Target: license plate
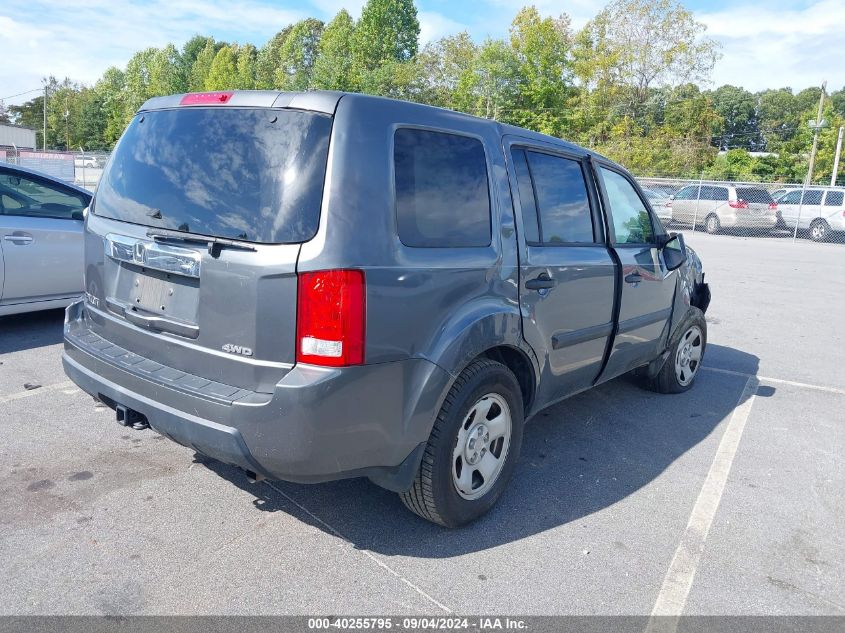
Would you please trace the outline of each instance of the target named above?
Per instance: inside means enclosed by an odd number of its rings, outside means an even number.
[[[137,274],[135,278],[130,299],[133,304],[146,310],[167,314],[169,308],[173,303],[176,292],[176,288],[168,280],[145,276],[141,274]]]

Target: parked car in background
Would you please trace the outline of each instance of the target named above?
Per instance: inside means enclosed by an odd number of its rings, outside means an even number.
[[[0,315],[5,315],[67,306],[83,292],[83,251],[82,236],[84,212],[93,194],[83,189],[30,169],[0,163]]]
[[[159,97],[147,101],[128,126],[108,164],[86,222],[86,294],[67,309],[63,365],[76,385],[114,409],[119,423],[135,428],[151,427],[175,441],[247,471],[248,475],[311,483],[360,476],[399,493],[407,507],[425,519],[450,527],[470,522],[491,508],[506,486],[519,457],[524,420],[557,401],[633,370],[660,393],[678,393],[691,388],[705,354],[708,289],[698,256],[661,226],[632,176],[620,166],[575,144],[492,121],[408,102],[335,92],[286,93],[240,91]],[[172,175],[190,163],[191,185]]]
[[[783,187],[775,190],[771,192],[771,196],[775,202],[779,202],[782,197],[787,193],[797,188],[795,187]]]
[[[652,209],[664,226],[668,226],[672,219],[671,197],[662,192],[649,188],[644,187],[642,190],[646,197]]]
[[[100,168],[103,166],[104,160],[98,156],[86,155],[84,156],[79,156],[75,157],[74,162],[76,168]]]
[[[821,188],[815,187],[806,189],[794,189],[787,192],[780,198],[778,209],[784,225],[788,228],[794,230],[797,224],[799,231],[807,231],[810,238],[815,241],[824,241],[830,239],[832,234],[845,231],[845,188]]]
[[[644,186],[648,189],[658,194],[661,194],[667,196],[671,196],[679,190],[679,185],[668,183],[656,182],[650,182]]]
[[[703,225],[708,233],[716,233],[723,229],[757,229],[769,231],[777,224],[777,204],[765,188],[752,186],[695,184],[684,187],[673,196],[671,202],[672,222],[689,225]]]

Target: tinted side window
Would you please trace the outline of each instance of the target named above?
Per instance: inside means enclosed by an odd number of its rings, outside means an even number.
[[[536,203],[529,168],[524,150],[514,150],[512,154],[513,158],[522,215],[526,243],[536,243],[540,241]]]
[[[797,204],[800,202],[801,194],[801,190],[794,190],[785,194],[780,200],[780,204]]]
[[[724,187],[712,186],[702,186],[701,191],[701,198],[705,200],[720,201],[727,201],[729,198],[728,193],[728,189]]]
[[[825,204],[829,206],[843,206],[843,199],[845,199],[845,192],[839,191],[829,191],[825,200]]]
[[[638,244],[645,243],[652,243],[654,239],[654,234],[650,216],[643,202],[629,181],[623,176],[602,166],[601,170],[607,195],[616,236],[615,243],[619,244],[632,243]]]
[[[75,213],[78,216],[88,204],[88,199],[82,194],[68,190],[58,185],[10,173],[0,172],[0,214],[48,218],[71,219]]]
[[[677,194],[673,197],[678,200],[689,200],[698,198],[699,192],[699,188],[696,184],[696,186],[690,186],[682,188]]]
[[[535,190],[540,223],[540,240],[545,244],[580,243],[594,243],[592,218],[586,184],[581,164],[575,160],[533,152],[526,152]]]
[[[803,200],[803,204],[816,206],[821,204],[823,192],[822,190],[811,190],[805,192]]]
[[[482,143],[477,139],[451,134],[413,129],[398,129],[395,134],[394,161],[398,234],[404,245],[415,247],[476,247],[489,245],[491,240],[490,202],[486,160]]]

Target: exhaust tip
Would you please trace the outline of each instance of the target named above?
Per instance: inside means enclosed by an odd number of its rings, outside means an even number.
[[[266,479],[264,475],[258,474],[250,470],[245,471],[249,483],[257,483],[262,481]]]

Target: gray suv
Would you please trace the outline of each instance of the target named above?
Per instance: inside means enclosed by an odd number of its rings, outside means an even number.
[[[85,297],[67,309],[63,363],[68,376],[81,388],[114,409],[121,425],[152,429],[203,454],[244,469],[250,478],[316,482],[362,476],[400,494],[408,509],[446,527],[464,524],[486,512],[502,493],[519,457],[524,421],[555,402],[632,370],[661,393],[679,393],[691,387],[705,351],[708,292],[699,260],[678,235],[667,235],[632,177],[621,167],[580,147],[533,132],[445,110],[357,94],[253,92],[247,91],[180,95],[151,99],[140,109],[121,138],[99,184],[85,224]]]

